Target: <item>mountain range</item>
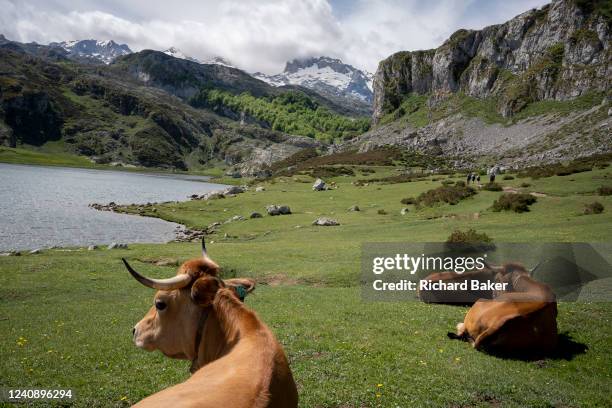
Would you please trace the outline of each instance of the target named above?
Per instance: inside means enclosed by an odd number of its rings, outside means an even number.
[[[38,148],[52,142],[68,152],[84,155],[96,162],[184,169],[220,162],[236,166],[241,172],[251,174],[302,149],[323,146],[319,139],[347,136],[352,137],[366,129],[369,121],[355,118],[358,113],[307,88],[292,86],[273,87],[236,68],[219,64],[203,64],[171,56],[159,51],[146,50],[115,57],[110,64],[93,64],[57,45],[44,46],[32,43],[21,43],[0,38],[0,145]]]
[[[175,49],[133,52],[126,45],[90,40],[44,45],[11,41],[0,35],[0,145],[39,147],[51,142],[69,152],[85,155],[97,162],[186,169],[223,161],[243,174],[259,174],[272,164],[309,147],[326,154],[342,151],[366,151],[390,145],[443,158],[457,168],[469,168],[476,162],[518,167],[611,152],[612,88],[611,10],[596,0],[555,0],[542,8],[529,10],[504,23],[477,30],[458,30],[437,49],[397,52],[380,62],[369,94],[369,74],[331,58],[319,57],[288,62],[283,73],[275,75],[251,74],[233,67],[226,60],[198,61]],[[373,111],[371,123],[361,116]]]
[[[112,40],[102,41],[98,41],[94,39],[81,40],[57,42],[48,44],[51,47],[58,47],[66,51],[69,58],[85,62],[101,62],[105,64],[110,64],[115,58],[132,53],[132,50],[125,44],[118,44]]]
[[[346,99],[365,114],[369,114],[373,96],[372,89],[372,74],[357,69],[337,59],[326,57],[320,57],[287,62],[284,73],[273,75],[268,75],[258,72],[251,75],[256,78],[264,81],[274,86],[296,85],[313,90],[339,102],[344,103]],[[98,63],[109,64],[118,57],[133,53],[127,44],[119,44],[111,40],[100,41],[93,39],[75,40],[49,43],[48,47],[64,50],[67,58],[84,63]],[[176,47],[169,47],[161,52],[173,57],[201,64],[213,64],[236,68],[236,66],[221,56],[215,56],[204,59],[199,59],[186,54]]]

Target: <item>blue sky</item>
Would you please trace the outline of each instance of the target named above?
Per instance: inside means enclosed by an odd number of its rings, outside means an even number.
[[[503,22],[523,12],[548,3],[544,0],[283,0],[132,0],[81,1],[59,0],[0,0],[0,31],[11,40],[45,42],[91,38],[102,40],[110,39],[127,44],[134,50],[149,48],[162,50],[174,45],[187,54],[201,59],[219,55],[248,71],[280,72],[287,60],[323,55],[339,58],[359,68],[375,71],[379,61],[397,51],[434,48],[438,46],[451,34],[459,28],[479,29],[485,26]]]

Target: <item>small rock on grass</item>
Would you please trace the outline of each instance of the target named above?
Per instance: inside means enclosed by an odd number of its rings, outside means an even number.
[[[348,208],[349,213],[350,212],[355,212],[360,211],[360,209],[358,205],[354,205]]]
[[[318,217],[312,224],[312,225],[319,226],[337,226],[341,224],[337,221],[337,220],[325,217]]]
[[[324,181],[322,179],[318,178],[313,185],[312,188],[315,191],[322,191],[326,190],[326,185]]]
[[[88,246],[87,250],[90,251],[97,250],[98,248],[98,246],[96,245],[92,245]]]

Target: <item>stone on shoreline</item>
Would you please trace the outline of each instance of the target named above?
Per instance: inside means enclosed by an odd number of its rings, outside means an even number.
[[[124,243],[118,243],[114,242],[109,245],[108,245],[107,249],[111,250],[112,249],[127,249],[128,247],[128,245]]]

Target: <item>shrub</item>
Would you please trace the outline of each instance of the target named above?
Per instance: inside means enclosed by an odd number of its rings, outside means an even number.
[[[532,167],[525,169],[519,173],[519,177],[530,177],[534,179],[555,176],[565,176],[582,172],[592,171],[593,163],[586,163],[575,161],[565,166],[561,164],[556,164]]]
[[[515,178],[514,176],[510,175],[505,175],[503,178],[503,180],[514,180]]]
[[[503,191],[503,190],[502,186],[495,182],[489,182],[483,186],[483,189],[489,191]]]
[[[401,203],[407,205],[416,204],[416,199],[413,197],[409,197],[401,200]]]
[[[523,182],[520,186],[520,187],[525,188],[527,188],[531,186],[531,184],[529,183]]]
[[[602,186],[597,189],[597,191],[598,195],[603,196],[607,196],[612,195],[612,186]]]
[[[473,229],[469,229],[466,231],[456,230],[452,232],[449,236],[446,241],[448,243],[491,243],[492,239],[485,233],[479,233]]]
[[[456,182],[455,185],[459,187],[464,187],[466,186],[466,182],[462,180],[460,180]]]
[[[417,205],[432,206],[439,203],[447,203],[451,205],[455,205],[460,201],[476,194],[476,191],[470,187],[448,186],[442,186],[423,193],[418,196],[416,200]]]
[[[399,174],[397,175],[377,178],[365,179],[361,179],[357,181],[360,183],[375,183],[390,184],[407,183],[405,182],[420,181],[424,179],[420,176],[412,174]]]
[[[443,180],[440,182],[444,185],[451,185],[455,183],[451,180],[445,179],[447,180]]]
[[[500,196],[500,198],[493,203],[492,210],[498,212],[503,210],[506,211],[513,211],[519,213],[525,212],[529,211],[529,206],[537,201],[536,197],[532,196],[531,194],[523,193],[515,194],[507,193]]]
[[[376,212],[380,215],[387,215],[387,213],[384,209],[380,209]]]
[[[312,172],[313,177],[320,178],[328,178],[346,175],[349,176],[353,176],[354,172],[351,168],[343,166],[338,167],[330,166],[322,166],[313,169]]]
[[[596,201],[591,203],[585,204],[584,213],[585,214],[587,215],[592,214],[599,214],[603,213],[604,209],[604,206],[599,202]]]

